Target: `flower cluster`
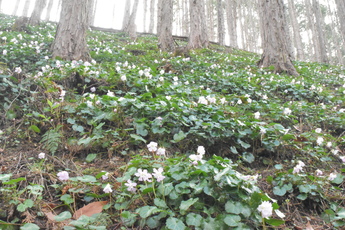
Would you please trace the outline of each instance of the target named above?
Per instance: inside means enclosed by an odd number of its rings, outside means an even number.
[[[202,162],[202,159],[205,153],[205,148],[202,146],[198,146],[197,153],[199,154],[191,154],[189,157],[190,160],[191,158],[192,162],[193,165],[197,165],[199,163],[197,162]]]
[[[294,167],[293,172],[295,174],[297,174],[301,172],[302,170],[303,172],[303,168],[305,165],[302,161],[298,161],[298,164]]]
[[[154,142],[150,142],[147,146],[147,147],[150,152],[155,153],[158,155],[163,156],[165,155],[165,148],[158,148],[158,143]]]
[[[155,168],[153,169],[153,173],[149,173],[147,169],[141,169],[140,167],[134,175],[137,177],[138,177],[138,181],[148,182],[152,182],[152,179],[155,178],[157,182],[160,182],[164,180],[165,178],[165,176],[163,174],[164,171],[162,167],[159,168]],[[136,192],[136,189],[137,183],[136,183],[129,179],[125,184],[126,188],[127,186],[127,191],[134,192]]]

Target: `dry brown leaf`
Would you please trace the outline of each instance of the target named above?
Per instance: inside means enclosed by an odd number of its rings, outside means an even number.
[[[48,212],[46,213],[45,211],[45,214],[49,220],[54,221],[52,222],[56,222],[54,218],[56,215],[55,216],[52,212]]]
[[[93,216],[91,215],[102,212],[103,208],[103,206],[107,204],[109,202],[107,201],[101,201],[97,202],[94,202],[87,205],[79,209],[74,213],[73,217],[74,219],[78,219],[79,217],[83,215],[91,217],[89,216]]]
[[[314,230],[314,229],[309,222],[308,222],[306,226],[306,230]]]

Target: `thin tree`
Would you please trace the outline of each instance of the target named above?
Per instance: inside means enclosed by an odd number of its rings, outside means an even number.
[[[44,9],[47,3],[47,0],[36,0],[35,4],[34,9],[29,20],[29,25],[34,26],[38,25],[39,24],[41,20],[41,16]]]
[[[187,47],[190,49],[207,48],[209,45],[206,23],[205,15],[204,0],[191,0],[189,1],[190,19],[190,32],[189,39]]]
[[[226,0],[226,11],[227,19],[228,31],[230,39],[230,46],[236,48],[238,47],[237,34],[237,2],[234,0]]]
[[[304,60],[305,58],[303,49],[302,38],[300,32],[300,28],[299,24],[297,20],[297,15],[295,5],[293,0],[288,0],[289,8],[288,6],[291,23],[293,30],[294,43],[297,51],[296,56],[298,60]]]
[[[345,47],[345,1],[343,0],[335,0],[335,1],[337,8],[337,13],[340,26],[341,29],[340,30],[342,34],[344,43],[344,49]]]
[[[45,21],[49,21],[50,17],[53,4],[53,1],[55,0],[49,0],[48,7],[47,5],[47,10],[46,14]]]
[[[2,0],[0,0],[0,13],[1,11],[2,7],[1,9],[2,5]]]
[[[155,0],[151,0],[150,5],[150,19],[149,28],[148,32],[151,33],[153,33],[154,26],[155,10]]]
[[[30,0],[26,0],[24,5],[23,12],[23,17],[28,17],[29,14],[28,13],[31,1]]]
[[[218,39],[219,45],[225,46],[225,32],[224,17],[223,0],[217,0],[217,14],[218,24],[217,22],[218,30]]]
[[[14,8],[12,14],[14,16],[17,14],[20,2],[20,0],[17,0]]]
[[[97,8],[98,2],[97,0],[88,0],[91,2],[89,3],[90,9],[90,25],[94,25],[95,23],[95,17]]]
[[[138,6],[139,4],[139,0],[134,0],[134,1],[131,14],[130,15],[129,19],[127,23],[123,29],[124,32],[128,34],[131,38],[132,39],[136,39],[136,26],[135,22],[137,13]]]
[[[159,14],[157,30],[158,32],[158,45],[161,50],[166,51],[173,51],[175,47],[174,45],[174,41],[172,35],[173,12],[173,0],[159,0],[160,4],[160,13],[159,11],[158,16]]]
[[[143,21],[143,27],[144,27],[143,31],[146,32],[147,32],[146,27],[146,22],[147,12],[148,4],[147,0],[144,0],[144,6]]]
[[[122,25],[122,30],[125,31],[127,26],[128,26],[129,22],[130,14],[131,0],[127,0],[125,5],[125,9]]]
[[[320,57],[319,61],[323,63],[329,63],[329,61],[326,48],[326,43],[324,35],[324,21],[321,12],[319,4],[316,0],[314,0],[312,1],[313,5],[313,9],[315,17],[315,22],[317,34],[317,40],[320,52]]]
[[[54,41],[52,45],[52,49],[53,57],[59,57],[65,60],[79,60],[90,61],[91,58],[88,50],[86,38],[88,28],[90,20],[89,0],[62,0],[60,19],[57,29]]]
[[[265,67],[274,66],[276,73],[280,73],[284,72],[290,75],[297,76],[299,75],[296,70],[292,63],[291,55],[289,52],[289,47],[288,40],[286,37],[288,28],[286,28],[286,22],[283,22],[286,20],[284,12],[284,5],[283,0],[266,0],[264,1],[260,1],[260,17],[263,29],[262,33],[263,37],[263,53],[261,59],[257,64],[261,67]]]

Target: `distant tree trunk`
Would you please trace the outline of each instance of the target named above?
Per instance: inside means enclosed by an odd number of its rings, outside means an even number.
[[[147,0],[144,0],[144,8],[143,23],[143,31],[146,32],[147,32],[146,27],[146,22],[147,12],[148,4]]]
[[[39,24],[41,20],[41,16],[44,9],[47,3],[47,0],[36,0],[34,9],[29,20],[29,25],[34,26],[38,25]]]
[[[339,30],[341,31],[344,43],[345,45],[345,1],[343,0],[335,0],[337,8],[337,13],[340,26],[341,29]]]
[[[23,17],[28,17],[29,13],[28,13],[30,5],[30,0],[26,0],[24,5],[23,12]]]
[[[61,10],[62,0],[59,0],[57,8],[57,14],[56,18],[57,16],[57,21],[59,21],[60,13],[61,15]]]
[[[20,2],[20,0],[17,0],[14,8],[12,14],[14,16],[17,14]]]
[[[124,32],[128,33],[131,39],[136,39],[137,35],[136,34],[136,25],[135,23],[137,12],[139,1],[140,0],[134,0],[134,1],[131,14],[130,15],[128,23],[125,27],[124,30]]]
[[[218,39],[219,45],[224,46],[225,44],[225,32],[224,17],[223,0],[217,0],[217,10],[218,24]]]
[[[236,48],[238,47],[237,34],[237,8],[236,1],[232,0],[227,0],[226,3],[227,22],[228,27],[228,31],[230,39],[230,46]]]
[[[113,9],[112,16],[112,24],[114,25],[115,24],[117,19],[116,18],[116,2],[114,1]]]
[[[298,54],[296,56],[298,60],[304,60],[305,58],[303,49],[302,38],[300,32],[300,28],[297,19],[297,17],[295,5],[293,0],[288,0],[289,6],[289,12],[291,23],[293,29],[294,41],[296,47],[297,53]]]
[[[189,9],[189,7],[188,0],[183,0],[183,35],[188,36],[190,27]]]
[[[324,35],[324,22],[320,9],[319,3],[315,0],[313,0],[313,10],[315,15],[316,23],[316,28],[318,36],[317,35],[318,40],[318,44],[320,51],[320,59],[319,61],[323,63],[329,63],[329,61],[326,48],[326,43]]]
[[[161,50],[166,51],[173,51],[175,46],[174,45],[174,41],[172,35],[173,10],[173,0],[159,0],[160,4],[160,10],[159,14],[158,23],[159,26],[156,26],[160,29],[156,29],[159,31],[158,36],[158,45]]]
[[[190,33],[188,45],[187,44],[188,49],[208,48],[209,43],[206,24],[204,4],[204,0],[190,0],[190,6],[189,4],[190,12]]]
[[[206,10],[207,8],[206,15],[207,15],[206,18],[208,25],[210,25],[207,29],[208,36],[211,41],[215,41],[216,40],[215,38],[216,36],[215,31],[214,10],[215,9],[214,7],[213,0],[203,0],[206,1]]]
[[[291,37],[291,35],[287,21],[287,11],[285,3],[283,5],[283,10],[284,16],[283,14],[284,20],[282,22],[285,29],[286,27],[286,36],[288,47],[288,49],[289,55],[292,61],[295,60],[295,54],[293,44]]]
[[[47,7],[47,11],[45,19],[45,21],[49,21],[51,13],[52,5],[53,7],[53,1],[55,0],[49,0],[48,6]]]
[[[90,5],[90,25],[94,25],[95,23],[95,17],[97,8],[98,2],[97,0],[88,0],[91,1],[89,5]]]
[[[317,33],[314,22],[314,18],[312,13],[313,11],[310,2],[310,0],[305,0],[305,4],[307,17],[308,21],[308,26],[311,32],[313,47],[314,51],[314,55],[312,55],[312,60],[315,61],[320,61],[321,59],[321,54],[320,48],[318,44]]]
[[[0,0],[0,11],[1,13],[2,5],[2,0]]]
[[[59,57],[65,60],[79,60],[90,61],[91,59],[87,46],[86,36],[89,24],[90,16],[88,15],[91,11],[88,8],[89,4],[89,0],[63,0],[62,5],[60,19],[54,41],[52,45],[53,58]]]
[[[154,26],[155,10],[155,0],[151,0],[150,5],[150,19],[149,28],[148,32],[151,33],[153,33]]]
[[[122,26],[122,30],[125,31],[127,26],[128,26],[129,22],[130,14],[131,0],[127,0],[126,2],[124,15],[123,20]]]
[[[257,64],[261,67],[268,67],[273,65],[277,73],[285,72],[291,75],[297,76],[299,75],[293,65],[289,53],[289,46],[288,41],[286,37],[288,28],[286,28],[286,23],[284,23],[285,18],[284,15],[284,5],[283,0],[266,0],[264,1],[260,1],[260,18],[261,18],[264,31],[263,32],[263,53],[261,59]]]

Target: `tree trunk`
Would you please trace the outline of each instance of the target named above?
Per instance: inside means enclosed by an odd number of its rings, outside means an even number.
[[[293,29],[294,41],[297,52],[297,54],[296,56],[299,61],[300,59],[300,61],[305,59],[303,48],[302,39],[300,32],[300,28],[297,19],[297,17],[295,5],[293,0],[288,0],[289,6],[289,12],[291,23]]]
[[[126,2],[124,15],[123,20],[122,26],[122,30],[125,31],[127,26],[128,26],[129,22],[130,14],[131,0],[127,0]]]
[[[140,0],[134,0],[132,11],[129,18],[128,23],[125,27],[124,30],[124,32],[128,33],[131,39],[136,39],[137,35],[136,34],[136,25],[135,23],[137,12],[139,1]]]
[[[47,7],[47,11],[45,19],[45,21],[49,21],[51,13],[52,5],[53,7],[53,1],[55,0],[49,0],[48,6]]]
[[[261,18],[264,31],[263,32],[263,53],[261,59],[257,64],[261,67],[268,67],[273,65],[276,73],[286,72],[287,74],[297,76],[299,75],[293,65],[289,53],[289,45],[286,36],[288,28],[286,28],[286,22],[284,23],[285,18],[284,15],[284,5],[283,0],[266,0],[260,2],[260,18]]]
[[[146,27],[146,20],[147,14],[148,2],[147,1],[149,0],[144,0],[144,8],[143,23],[143,31],[146,32],[147,32]]]
[[[217,7],[218,29],[218,39],[219,45],[224,46],[225,44],[225,34],[224,17],[223,0],[217,0]]]
[[[320,62],[319,61],[321,60],[321,52],[318,44],[317,33],[314,22],[314,18],[312,13],[313,11],[310,2],[310,0],[305,0],[306,14],[307,14],[308,22],[308,26],[311,32],[312,41],[313,45],[314,53],[312,56],[311,60]]]
[[[183,26],[183,35],[188,36],[188,35],[190,31],[189,28],[190,30],[190,22],[189,11],[189,7],[188,0],[183,0],[183,23],[184,21]]]
[[[342,34],[344,45],[345,47],[345,1],[343,0],[335,0],[337,8],[337,13],[340,26],[340,30]]]
[[[116,1],[114,1],[112,16],[112,24],[115,25],[117,19],[116,16]]]
[[[0,0],[0,11],[1,13],[2,5],[2,0]]]
[[[55,39],[52,45],[53,58],[59,57],[65,60],[79,60],[90,61],[91,59],[87,46],[86,36],[89,24],[90,16],[88,15],[90,11],[88,8],[89,4],[89,0],[63,0],[61,10],[60,21],[58,25],[56,34]]]
[[[237,10],[236,1],[232,0],[227,0],[226,3],[227,22],[228,27],[228,31],[230,39],[230,46],[236,48],[238,47],[237,34]]]
[[[28,11],[30,6],[30,0],[26,0],[24,5],[23,12],[23,17],[28,17],[29,13],[28,15]]]
[[[203,0],[190,0],[190,6],[189,4],[190,12],[190,33],[188,45],[187,44],[188,49],[190,49],[207,48],[209,44],[205,19],[205,15],[204,2]]]
[[[161,1],[160,8],[160,9],[158,21],[159,28],[158,39],[158,45],[161,50],[166,51],[173,51],[175,46],[174,45],[174,41],[172,35],[173,10],[173,0],[159,0],[160,3]]]
[[[216,40],[215,37],[216,36],[215,32],[214,23],[215,25],[214,16],[214,9],[213,0],[205,0],[206,2],[206,9],[207,9],[206,13],[207,17],[206,16],[208,25],[210,25],[207,29],[208,36],[211,41],[215,41]]]
[[[90,24],[88,24],[93,26],[95,23],[95,18],[97,7],[98,1],[96,0],[89,0],[90,2],[90,10],[89,8],[90,12]]]
[[[313,0],[313,10],[315,15],[316,23],[317,39],[320,52],[320,60],[318,60],[322,63],[329,63],[328,57],[327,55],[326,44],[324,34],[324,30],[323,28],[324,22],[323,18],[321,14],[320,7],[317,1],[315,0]]]
[[[155,0],[151,0],[150,5],[150,21],[149,28],[148,32],[151,33],[153,33],[154,25],[154,20],[155,16],[154,12],[156,11],[154,11],[155,7],[154,8],[155,4]]]
[[[17,14],[20,2],[20,0],[17,0],[14,8],[12,14],[13,16],[17,16],[15,15]]]
[[[41,16],[44,9],[47,3],[47,0],[36,0],[34,9],[29,20],[29,25],[34,26],[39,25],[39,24],[41,20]]]

